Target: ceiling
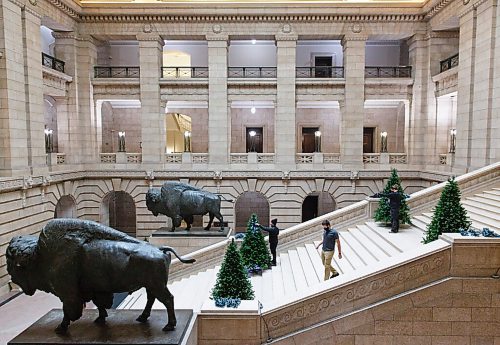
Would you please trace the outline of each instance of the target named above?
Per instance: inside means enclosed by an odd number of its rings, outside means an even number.
[[[246,4],[258,5],[275,4],[305,5],[338,4],[393,4],[421,4],[426,2],[428,0],[332,0],[294,0],[290,1],[280,0],[270,0],[266,1],[250,0],[73,0],[80,4],[115,4],[119,3],[136,4],[144,3],[145,4],[152,4],[156,3],[161,4],[223,4],[231,5]]]

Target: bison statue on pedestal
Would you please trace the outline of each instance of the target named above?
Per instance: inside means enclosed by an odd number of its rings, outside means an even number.
[[[221,225],[220,231],[223,231],[223,217],[220,212],[221,198],[214,194],[184,183],[172,181],[167,181],[162,185],[161,190],[155,189],[150,189],[146,195],[146,203],[148,210],[152,212],[155,217],[159,214],[164,214],[172,219],[172,226],[171,231],[180,226],[183,218],[187,224],[186,230],[190,229],[193,222],[193,216],[209,214],[209,222],[204,229],[208,231],[211,227],[214,217],[218,219]]]
[[[145,286],[147,293],[147,305],[137,321],[146,323],[156,298],[163,303],[167,310],[168,322],[163,331],[173,330],[177,324],[174,309],[174,298],[167,288],[168,274],[171,261],[170,251],[184,263],[193,263],[194,259],[182,260],[171,247],[157,248],[146,242],[135,239],[121,232],[95,222],[76,219],[55,219],[48,222],[42,230],[39,236],[15,236],[10,242],[6,252],[7,268],[13,282],[20,286],[27,295],[33,295],[37,289],[54,294],[62,301],[64,317],[56,332],[61,333],[66,332],[71,321],[77,321],[82,315],[84,304],[91,301],[97,306],[99,313],[96,323],[104,323],[107,316],[106,308],[111,308],[113,301],[113,293],[124,292],[133,292]]]

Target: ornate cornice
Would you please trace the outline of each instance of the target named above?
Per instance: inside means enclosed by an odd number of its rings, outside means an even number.
[[[62,1],[60,0],[45,0],[61,10],[63,12],[69,16],[75,19],[80,19],[80,14],[73,9]]]
[[[425,18],[428,19],[429,19],[435,16],[440,11],[450,3],[454,1],[455,0],[441,0],[435,5],[425,14]]]

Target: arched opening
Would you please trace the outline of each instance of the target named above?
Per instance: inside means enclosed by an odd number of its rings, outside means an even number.
[[[136,237],[136,209],[134,200],[128,193],[121,191],[114,191],[107,194],[102,201],[100,223],[121,231],[132,237]]]
[[[72,196],[67,195],[63,195],[58,201],[55,208],[54,214],[54,218],[77,218],[76,209],[76,204]]]
[[[305,198],[302,205],[302,222],[310,220],[322,215],[326,214],[335,210],[336,206],[335,202],[333,198],[329,193],[325,192],[321,192],[317,193],[312,193]]]
[[[192,143],[191,145],[192,137],[192,123],[191,116],[179,113],[169,112],[166,115],[166,133],[167,153],[171,153],[192,152]]]
[[[269,223],[269,204],[267,200],[264,195],[258,192],[243,192],[237,200],[235,204],[235,232],[245,232],[246,230],[248,220],[253,212],[256,214],[260,223],[267,226]]]

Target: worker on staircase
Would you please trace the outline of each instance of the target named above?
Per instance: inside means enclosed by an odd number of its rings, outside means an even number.
[[[276,266],[276,250],[278,243],[278,239],[279,229],[277,226],[278,218],[277,220],[276,218],[271,220],[271,222],[270,227],[266,227],[261,225],[257,223],[256,226],[258,226],[260,229],[265,231],[269,233],[269,238],[270,250],[273,258],[272,259],[272,263],[271,261],[272,266]]]
[[[331,264],[334,255],[335,249],[335,243],[337,243],[338,253],[338,258],[341,259],[342,258],[340,241],[338,232],[330,227],[330,222],[327,220],[323,220],[322,225],[324,230],[323,235],[323,240],[316,248],[317,250],[321,244],[322,246],[321,258],[325,268],[324,277],[325,281],[329,279],[333,278],[339,275],[339,274]]]

